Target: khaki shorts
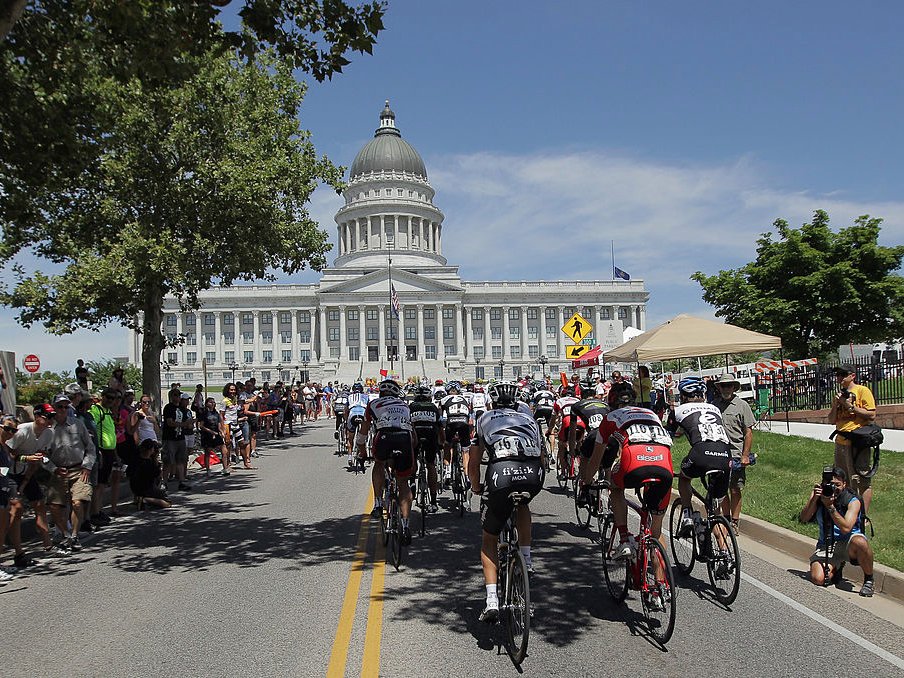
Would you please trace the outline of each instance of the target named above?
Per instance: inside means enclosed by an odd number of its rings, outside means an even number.
[[[834,543],[832,551],[830,555],[830,563],[836,568],[849,561],[854,565],[858,565],[857,561],[852,561],[849,556],[849,547],[850,543],[854,538],[861,537],[868,542],[866,535],[860,534],[855,534],[846,540]],[[825,556],[825,548],[815,550],[810,559],[810,563],[823,561]]]
[[[856,457],[852,451],[852,447],[847,440],[836,438],[834,460],[835,465],[845,470],[848,477],[848,484],[855,493],[862,496],[865,490],[871,486],[871,478],[863,475],[869,472],[872,465],[871,448],[863,448],[856,451]]]
[[[81,480],[82,467],[68,469],[63,476],[54,473],[48,485],[47,498],[48,503],[55,505],[66,505],[70,500],[75,501],[89,502],[92,497],[92,488],[90,484]]]

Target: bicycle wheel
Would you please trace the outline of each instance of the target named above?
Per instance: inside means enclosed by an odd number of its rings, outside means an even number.
[[[421,516],[420,527],[420,536],[423,537],[426,531],[426,517],[429,500],[426,465],[423,463],[419,471],[417,483],[417,501]]]
[[[615,527],[614,517],[610,514],[604,522],[601,533],[601,552],[604,575],[609,593],[618,603],[623,602],[627,594],[629,579],[629,571],[630,563],[626,560],[617,560],[614,556],[619,544],[618,533]]]
[[[641,584],[641,599],[643,612],[650,634],[661,644],[666,644],[673,634],[676,614],[676,590],[670,565],[665,550],[658,540],[649,537],[644,541],[643,570]]]
[[[388,489],[384,489],[383,498],[383,508],[380,514],[380,524],[382,540],[385,547],[388,543],[390,530],[390,525],[388,520],[391,515],[389,512],[392,500]]]
[[[588,529],[591,518],[591,509],[589,502],[585,505],[583,507],[579,506],[579,499],[580,493],[579,489],[575,489],[574,494],[574,507],[578,525],[582,528]]]
[[[392,535],[392,561],[395,568],[398,571],[402,562],[403,554],[403,550],[402,519],[400,505],[396,502],[393,507],[393,516],[392,520],[393,524]]]
[[[566,452],[565,460],[565,464],[558,468],[556,476],[557,482],[560,489],[566,489],[569,482],[569,472],[571,465],[569,456]]]
[[[506,630],[508,652],[512,660],[516,665],[520,666],[527,654],[528,641],[530,628],[530,602],[529,581],[526,563],[519,549],[515,548],[511,550],[508,566],[508,575],[506,579],[503,622]]]
[[[710,521],[709,530],[709,540],[711,544],[711,555],[707,562],[707,572],[717,600],[727,606],[734,602],[738,594],[740,583],[740,556],[736,538],[727,520],[722,516],[716,516]]]
[[[670,516],[669,529],[671,550],[676,568],[684,575],[689,574],[693,569],[696,559],[696,540],[693,532],[685,537],[678,537],[682,513],[682,506],[679,499],[675,499],[672,505]]]
[[[452,486],[454,499],[458,512],[460,518],[465,514],[465,493],[464,476],[458,456],[457,455],[453,457],[452,468]]]

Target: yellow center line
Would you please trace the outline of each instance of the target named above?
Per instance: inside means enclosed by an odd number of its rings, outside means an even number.
[[[327,672],[327,678],[344,678],[351,633],[355,616],[355,612],[360,590],[366,556],[369,526],[370,522],[368,513],[373,503],[373,491],[371,487],[365,507],[365,514],[361,519],[361,525],[359,531],[356,550],[351,569],[337,628]]]
[[[383,609],[385,562],[385,547],[380,535],[376,535],[376,546],[373,564],[373,573],[371,587],[361,674],[362,678],[379,678]]]

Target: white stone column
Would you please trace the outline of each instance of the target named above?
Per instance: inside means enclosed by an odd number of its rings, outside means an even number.
[[[639,311],[639,324],[638,329],[643,330],[641,331],[646,331],[646,308],[645,304],[640,306]]]
[[[320,362],[323,363],[328,359],[329,353],[327,339],[327,310],[325,306],[321,306],[319,309],[319,320],[320,342]]]
[[[445,349],[444,324],[442,315],[443,307],[443,303],[437,303],[435,311],[436,323],[437,360],[445,360]]]
[[[473,330],[474,326],[473,313],[473,307],[466,307],[464,310],[464,316],[465,324],[464,328],[465,346],[465,357],[473,359],[474,357],[474,345]]]
[[[488,362],[491,358],[491,352],[490,339],[491,335],[490,312],[490,306],[483,306],[484,333],[483,337],[484,353],[484,360]]]
[[[380,360],[383,361],[386,357],[386,336],[385,327],[386,305],[379,305],[378,309],[379,311],[378,318],[379,316],[379,341],[378,348],[379,346],[378,355]]]
[[[464,323],[462,310],[454,306],[453,312],[456,330],[456,355],[462,360],[465,358],[466,354],[464,343]]]
[[[399,214],[392,215],[392,221],[393,241],[395,249],[400,249],[399,240],[399,216]]]
[[[359,320],[359,360],[367,360],[366,341],[366,308],[363,304],[358,306]]]
[[[556,335],[557,337],[558,359],[560,360],[565,357],[565,350],[564,335],[561,331],[557,331]],[[557,309],[557,330],[563,326],[565,321],[564,318],[563,307],[560,305]]]
[[[297,361],[300,357],[300,345],[298,329],[298,310],[293,310],[290,312],[291,322],[291,341],[289,345],[292,351],[293,359]],[[281,337],[280,339],[280,350],[279,354],[274,347],[274,361],[281,362],[278,358],[281,358]]]
[[[437,254],[442,254],[442,228],[441,224],[437,224],[437,249],[436,247]]]
[[[339,352],[340,360],[348,360],[348,355],[347,348],[348,344],[347,335],[347,329],[346,306],[340,304],[339,308],[340,326],[340,330],[339,334],[340,338],[339,342],[340,350]]]
[[[528,306],[522,306],[520,310],[521,314],[521,358],[526,361],[529,360],[528,339],[528,323],[527,314]]]
[[[509,307],[505,305],[502,309],[502,318],[503,322],[502,331],[502,351],[504,360],[507,362],[511,361],[509,350],[510,341],[509,336]]]
[[[417,340],[418,360],[424,359],[425,349],[424,324],[424,304],[417,304]]]
[[[636,311],[637,305],[629,305],[629,311],[627,321],[627,325],[631,327],[636,327],[637,322],[636,319]]]
[[[602,340],[601,324],[600,317],[600,306],[597,305],[592,306],[593,318],[591,323],[593,330],[594,345],[600,345]]]
[[[222,312],[214,312],[214,341],[213,350],[215,354],[215,358],[214,362],[219,363],[222,359],[223,353],[221,349],[223,345],[222,328]],[[200,358],[204,358],[206,351],[206,344],[204,343],[203,330],[198,334],[197,329],[195,335],[197,344],[197,352]],[[199,314],[195,321],[199,326],[203,328],[203,316]]]
[[[546,355],[546,306],[539,306],[538,347],[540,355]]]
[[[252,365],[258,364],[261,358],[260,347],[261,334],[260,311],[255,309],[256,310],[252,310],[253,322],[252,326],[253,330],[253,335],[252,350],[254,351]]]
[[[610,313],[612,322],[619,322],[618,313],[619,306],[617,305],[612,305]]]

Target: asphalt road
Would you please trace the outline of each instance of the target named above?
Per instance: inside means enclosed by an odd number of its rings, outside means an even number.
[[[495,629],[477,622],[484,594],[478,559],[479,525],[476,510],[462,519],[445,510],[431,517],[426,538],[415,538],[400,572],[384,564],[374,525],[363,514],[371,507],[368,479],[345,472],[332,452],[332,423],[320,421],[287,441],[262,444],[258,470],[237,472],[230,478],[194,476],[195,490],[170,510],[129,514],[89,539],[79,554],[47,561],[0,588],[0,605],[7,633],[0,671],[3,675],[138,676],[208,675],[213,676],[414,676],[517,675],[515,667],[497,647]],[[551,488],[534,499],[535,531],[533,596],[535,612],[525,673],[544,676],[655,675],[739,676],[836,675],[901,676],[904,672],[904,608],[890,614],[897,626],[858,605],[859,574],[850,593],[817,589],[801,578],[805,565],[775,565],[745,552],[742,559],[745,576],[737,602],[728,611],[708,597],[705,571],[698,565],[690,579],[680,579],[677,630],[665,651],[647,639],[633,611],[613,603],[606,593],[593,534],[574,525],[572,501]]]

